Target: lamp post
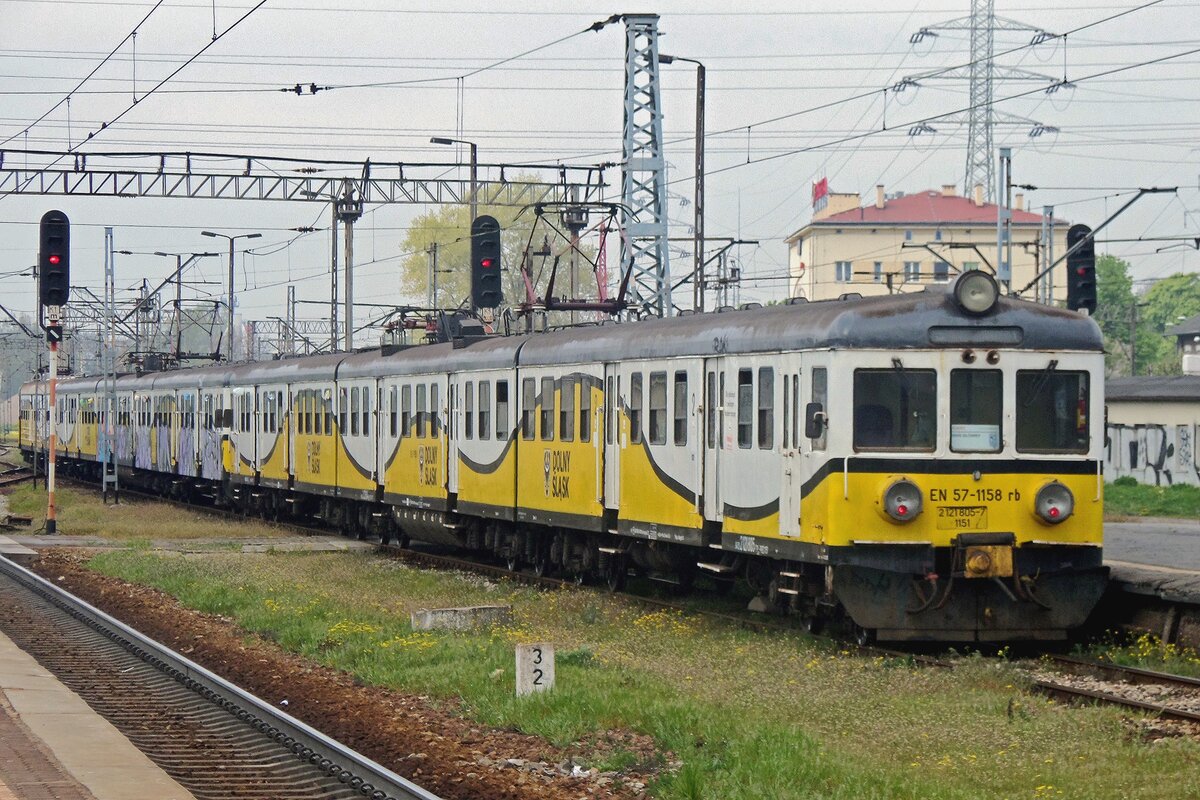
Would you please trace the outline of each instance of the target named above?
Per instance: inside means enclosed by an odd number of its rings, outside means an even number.
[[[471,141],[444,137],[431,137],[430,142],[434,144],[449,145],[458,143],[468,145],[470,149],[470,223],[474,221],[477,216],[477,145]]]
[[[692,58],[659,54],[659,63],[670,64],[676,60],[696,64],[695,178],[694,207],[694,261],[692,281],[693,285],[693,308],[698,312],[704,312],[703,250],[704,246],[704,179],[705,173],[704,160],[706,68],[700,61]]]
[[[228,289],[228,316],[227,334],[228,340],[227,347],[229,356],[228,360],[233,361],[234,317],[234,240],[241,238],[248,239],[261,238],[261,233],[240,234],[232,236],[205,230],[200,233],[204,236],[226,238],[229,242]]]

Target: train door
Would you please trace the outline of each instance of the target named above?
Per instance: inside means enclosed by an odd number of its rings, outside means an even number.
[[[702,404],[703,442],[696,445],[703,447],[703,509],[705,519],[720,522],[723,518],[720,488],[720,456],[725,436],[724,427],[724,358],[711,358],[704,361],[704,396]]]
[[[801,400],[802,383],[799,356],[792,354],[780,356],[777,381],[780,385],[780,395],[781,403],[778,414],[780,418],[780,458],[781,464],[779,533],[783,536],[798,537],[800,533],[800,501],[803,482],[801,478],[802,466],[800,456]]]
[[[459,490],[459,477],[458,440],[464,436],[467,425],[474,426],[475,416],[475,382],[467,380],[469,374],[457,373],[448,377],[448,394],[449,412],[447,420],[448,431],[447,444],[447,489],[450,494],[457,494]]]
[[[618,365],[614,363],[606,363],[604,372],[603,411],[603,484],[604,508],[615,510],[619,507],[620,491],[620,439],[621,381],[618,371]]]
[[[775,535],[779,529],[778,517],[780,506],[779,408],[781,395],[776,356],[725,358],[724,412],[722,417],[725,427],[720,458],[720,496],[723,512],[723,530],[728,533],[755,535]]]

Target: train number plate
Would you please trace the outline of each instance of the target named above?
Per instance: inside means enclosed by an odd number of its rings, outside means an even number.
[[[937,528],[955,530],[979,530],[987,527],[987,506],[942,506],[937,508]]]

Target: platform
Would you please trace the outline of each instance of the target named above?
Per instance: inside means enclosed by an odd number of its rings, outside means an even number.
[[[8,638],[0,632],[0,800],[146,800],[194,800],[193,795],[176,782],[135,747],[128,739]]]

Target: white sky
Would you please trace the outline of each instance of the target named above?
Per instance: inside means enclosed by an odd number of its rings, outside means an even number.
[[[295,84],[341,85],[454,76],[572,34],[618,11],[659,12],[662,52],[697,58],[707,65],[707,234],[760,240],[740,251],[743,301],[783,295],[787,236],[809,219],[811,181],[827,175],[832,190],[873,196],[874,185],[910,192],[963,182],[966,127],[935,121],[936,135],[911,139],[907,122],[967,106],[966,82],[928,81],[905,107],[888,96],[887,132],[836,145],[835,140],[883,126],[881,94],[763,125],[754,123],[890,86],[906,75],[969,61],[966,34],[949,32],[914,48],[908,38],[917,29],[968,14],[967,1],[744,2],[736,13],[728,2],[672,0],[633,9],[529,0],[522,2],[385,3],[368,0],[271,0],[159,91],[81,148],[81,152],[182,150],[398,162],[454,160],[453,149],[429,144],[430,135],[455,135],[460,108],[454,80],[423,85],[341,89],[300,97],[271,90]],[[999,126],[995,143],[1014,150],[1014,181],[1048,188],[1025,194],[1033,211],[1052,203],[1059,217],[1096,226],[1138,186],[1180,186],[1179,194],[1145,197],[1099,238],[1200,234],[1200,52],[1090,80],[1084,76],[1200,49],[1200,17],[1194,2],[1167,0],[1048,44],[1003,56],[998,63],[1077,81],[1075,90],[1000,102],[996,109],[1058,127],[1062,133],[1030,139],[1027,125]],[[263,233],[254,256],[239,259],[239,314],[256,320],[284,314],[285,283],[294,282],[300,299],[328,300],[328,233],[298,236],[288,228],[327,224],[327,206],[303,203],[0,196],[0,276],[34,263],[38,218],[49,208],[62,208],[73,220],[73,283],[102,288],[103,227],[114,226],[117,248],[142,252],[220,250],[225,241],[200,237],[201,229]],[[621,24],[575,38],[465,80],[461,137],[477,142],[482,163],[620,160],[624,36]],[[2,149],[25,147],[25,129],[87,75],[154,5],[146,0],[5,0],[0,31],[0,141],[13,137]],[[59,108],[27,133],[29,148],[60,150],[126,109],[132,98],[135,61],[127,44],[75,96]],[[140,94],[212,40],[212,0],[167,0],[140,28],[136,41],[136,86]],[[662,67],[673,235],[689,235],[692,162],[694,67],[681,63]],[[1073,29],[1140,5],[1132,0],[1072,0],[1051,4],[998,0],[997,14],[1054,32]],[[356,230],[356,262],[394,257],[418,206],[371,208]],[[1170,241],[1099,245],[1132,261],[1138,280],[1200,269],[1200,255],[1188,246],[1154,253]],[[375,302],[423,301],[398,296],[395,259],[358,267],[356,297]],[[167,277],[174,259],[118,255],[118,283],[126,287]],[[0,301],[15,311],[32,311],[35,295],[29,278],[0,277]],[[254,5],[246,0],[217,0],[216,27],[222,30]],[[205,259],[193,275],[222,283],[200,288],[223,295],[224,259]],[[1028,43],[1031,33],[997,33],[996,53]],[[997,99],[1040,84],[997,83]],[[607,172],[613,200],[619,192],[619,167]],[[300,317],[325,317],[320,306],[302,306]],[[691,258],[678,252],[673,271],[681,275]],[[9,166],[24,158],[9,151]]]

